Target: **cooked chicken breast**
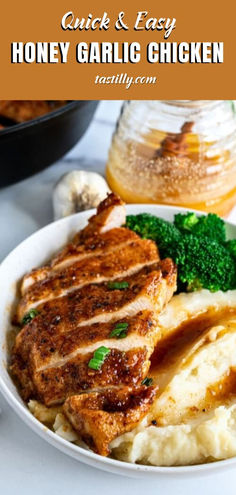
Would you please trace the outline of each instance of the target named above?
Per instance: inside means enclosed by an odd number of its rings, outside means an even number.
[[[79,327],[77,330],[64,334],[54,332],[48,333],[45,327],[40,333],[35,321],[25,327],[17,337],[14,352],[13,367],[14,373],[18,375],[24,389],[24,396],[31,392],[33,386],[37,392],[37,394],[47,405],[62,402],[69,393],[82,391],[99,386],[118,385],[124,383],[132,385],[146,377],[150,363],[149,358],[153,350],[156,336],[152,313],[146,311],[133,317],[114,322]],[[89,369],[88,364],[95,350],[102,346],[108,347],[111,351],[100,372]],[[119,323],[127,324],[127,337],[119,339],[110,336]],[[34,384],[29,387],[28,380],[23,372],[25,368],[24,363],[27,363],[26,371],[29,371]],[[27,387],[25,391],[25,380]],[[115,373],[111,372],[115,369]]]
[[[70,243],[45,266],[34,270],[24,277],[22,283],[21,291],[23,295],[30,286],[36,282],[42,280],[47,277],[56,270],[67,266],[86,257],[103,254],[113,250],[122,249],[125,244],[137,240],[138,236],[133,232],[128,229],[120,227],[125,224],[126,218],[124,204],[116,195],[110,194],[99,206],[97,210],[97,214],[90,218],[87,226],[75,236],[72,242]]]
[[[46,321],[47,326],[55,325],[58,331],[68,331],[80,325],[89,324],[108,321],[112,319],[118,319],[133,315],[143,310],[148,309],[160,312],[171,296],[175,289],[176,275],[176,269],[174,264],[171,260],[167,259],[152,265],[144,268],[134,275],[116,279],[116,283],[127,284],[126,289],[110,289],[109,282],[87,285],[68,294],[59,298],[52,299],[38,306],[37,309],[42,318],[38,318],[39,326],[42,319]]]
[[[64,248],[47,266],[36,269],[24,276],[21,288],[22,295],[24,295],[29,288],[34,284],[51,276],[54,276],[57,271],[66,268],[76,262],[98,255],[105,255],[106,256],[110,253],[116,252],[123,249],[128,244],[136,241],[140,238],[136,234],[128,229],[120,227],[121,228],[115,228],[102,234],[95,232],[94,235],[84,238],[82,243],[76,239]]]
[[[171,260],[165,260],[156,266],[146,268],[134,275],[126,278],[127,289],[110,290],[107,283],[103,284],[87,286],[66,296],[48,302],[39,307],[39,313],[17,336],[14,354],[17,358],[14,362],[14,370],[21,382],[21,371],[17,371],[22,365],[22,359],[27,361],[37,395],[48,405],[55,404],[64,400],[66,394],[77,392],[92,388],[91,373],[88,369],[88,363],[92,356],[84,354],[84,347],[79,339],[77,349],[69,353],[67,347],[67,357],[63,356],[63,359],[55,354],[54,363],[49,364],[48,354],[54,355],[55,348],[50,341],[50,335],[59,340],[62,335],[69,343],[71,334],[77,332],[77,338],[81,327],[81,335],[89,334],[89,327],[97,325],[99,329],[104,325],[103,332],[107,327],[103,324],[109,324],[114,328],[117,323],[121,322],[126,323],[132,316],[131,333],[134,326],[146,325],[145,338],[140,347],[140,340],[129,338],[127,333],[127,342],[117,339],[109,344],[109,348],[122,346],[120,353],[112,354],[108,363],[109,364],[113,355],[112,365],[116,372],[112,378],[112,367],[109,368],[109,384],[121,384],[122,369],[118,374],[117,369],[118,365],[115,358],[119,361],[123,355],[130,365],[128,385],[136,381],[141,382],[147,373],[150,364],[149,357],[153,350],[157,332],[154,333],[155,323],[155,314],[161,311],[169,300],[175,287],[175,268]],[[43,342],[43,351],[41,359],[41,371],[37,371],[33,363],[36,359]],[[87,350],[91,352],[102,345],[107,345],[110,341],[101,339],[97,340],[95,346],[86,346]],[[100,375],[100,382],[103,387],[106,380]],[[139,366],[130,371],[137,361],[139,355]],[[69,384],[70,380],[70,374],[73,374],[73,387]],[[122,360],[122,367],[128,370]],[[44,352],[47,345],[48,353]],[[132,346],[128,347],[131,339]],[[128,350],[124,356],[124,349]],[[95,388],[100,385],[94,383]],[[94,373],[96,378],[99,373]],[[119,279],[119,283],[125,281]],[[56,369],[54,364],[58,362]]]
[[[96,255],[88,259],[86,258],[75,262],[71,265],[58,271],[52,276],[34,284],[33,286],[29,288],[24,297],[22,298],[18,308],[18,317],[20,322],[23,317],[31,308],[35,308],[45,302],[70,293],[88,284],[114,280],[122,276],[123,278],[141,270],[144,266],[148,266],[157,262],[159,258],[157,249],[153,241],[137,239],[137,240],[124,246],[123,249],[103,255]]]
[[[133,316],[114,321],[96,323],[91,325],[79,326],[73,330],[66,332],[57,331],[56,325],[48,328],[43,318],[39,327],[39,317],[33,320],[20,331],[16,338],[14,352],[23,358],[26,362],[30,362],[30,368],[34,371],[42,371],[48,368],[63,365],[78,354],[84,354],[93,352],[97,347],[102,345],[110,348],[114,347],[124,351],[137,347],[146,347],[151,354],[153,347],[153,343],[156,339],[156,331],[153,312],[148,311],[143,311]],[[127,325],[126,330],[126,337],[117,339],[112,333],[116,327],[121,324]]]
[[[147,358],[147,349],[142,347],[124,351],[117,349],[111,348],[110,352],[99,371],[89,368],[89,363],[95,353],[81,354],[72,359],[64,365],[56,368],[49,368],[44,371],[36,372],[33,377],[34,386],[37,391],[37,395],[46,405],[50,406],[60,404],[69,396],[86,391],[95,391],[112,387],[135,386],[141,383],[147,374],[151,362]]]
[[[148,411],[153,402],[156,391],[154,387],[137,387],[134,391],[127,388],[117,391],[110,390],[106,392],[76,395],[67,399],[64,405],[64,411],[67,417],[75,429],[81,436],[86,443],[96,452],[104,456],[109,455],[110,451],[109,446],[110,442],[118,436],[135,428]]]
[[[49,407],[61,404],[72,395],[70,406],[72,422],[82,436],[93,415],[90,411],[91,401],[96,405],[97,412],[104,420],[102,430],[105,435],[103,453],[109,453],[108,439],[105,434],[109,424],[114,426],[108,437],[112,440],[119,432],[130,431],[149,409],[157,389],[141,387],[142,381],[146,378],[150,365],[150,359],[158,336],[157,317],[171,298],[176,288],[176,268],[171,259],[160,260],[157,247],[153,241],[140,239],[137,235],[122,226],[125,222],[124,204],[113,193],[98,208],[97,214],[90,219],[88,226],[76,235],[73,241],[46,266],[33,271],[24,278],[22,289],[22,298],[17,309],[17,318],[24,326],[17,336],[12,356],[12,371],[19,381],[24,399],[37,398]],[[107,355],[94,369],[91,364],[100,349],[105,349]],[[90,436],[96,449],[102,451],[95,431]],[[79,421],[81,408],[83,408],[83,421]],[[89,400],[84,404],[85,396]]]

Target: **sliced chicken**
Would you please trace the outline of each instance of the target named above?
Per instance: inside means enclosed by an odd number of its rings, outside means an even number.
[[[23,296],[17,308],[17,320],[24,325],[17,337],[12,355],[11,371],[18,380],[24,399],[36,398],[49,407],[65,402],[65,412],[77,430],[99,452],[106,456],[109,451],[109,442],[120,433],[132,429],[150,408],[158,388],[140,386],[148,373],[151,356],[161,328],[157,326],[157,317],[171,298],[176,288],[176,267],[171,259],[160,260],[156,244],[150,240],[142,240],[138,236],[122,226],[125,222],[125,211],[123,202],[112,193],[98,208],[97,214],[90,219],[87,227],[77,234],[72,242],[66,247],[46,266],[33,271],[25,277],[22,287]],[[99,417],[103,423],[95,429]],[[106,351],[101,361],[101,349]],[[101,441],[97,438],[100,431]]]
[[[58,332],[71,330],[79,326],[108,321],[134,315],[141,311],[147,309],[159,313],[171,297],[176,287],[176,268],[174,264],[170,259],[166,259],[155,265],[147,266],[134,275],[128,277],[116,279],[116,283],[127,284],[126,288],[118,289],[111,289],[109,282],[88,285],[72,292],[65,296],[51,300],[39,306],[38,310],[41,317],[38,322],[39,326],[43,318],[48,326],[54,325]]]
[[[153,242],[149,240],[142,240],[139,238],[135,241],[126,245],[121,249],[117,251],[102,255],[98,255],[78,261],[66,268],[60,270],[52,276],[34,284],[30,287],[18,306],[18,317],[20,322],[23,317],[31,308],[35,308],[45,302],[70,293],[86,285],[93,283],[99,283],[121,277],[125,277],[139,271],[144,267],[156,263],[159,259],[157,248]]]
[[[29,288],[34,284],[51,276],[53,276],[59,271],[79,261],[98,255],[104,255],[106,256],[111,253],[121,250],[128,244],[135,242],[139,237],[133,232],[123,227],[110,230],[103,234],[97,233],[90,237],[84,239],[83,243],[72,242],[63,249],[52,261],[50,265],[40,268],[34,270],[25,276],[22,283],[21,290],[23,296]]]
[[[107,384],[120,386],[122,382],[128,385],[140,383],[147,373],[150,365],[149,358],[153,350],[156,338],[155,323],[155,312],[159,312],[166,305],[175,289],[176,275],[176,270],[171,260],[163,260],[152,272],[152,267],[148,267],[130,277],[125,279],[129,286],[125,289],[110,290],[107,284],[87,286],[67,296],[48,302],[43,305],[39,314],[32,322],[23,329],[17,337],[13,357],[13,370],[21,382],[22,359],[27,361],[35,388],[35,392],[46,404],[51,405],[63,401],[66,395],[88,389],[103,387]],[[104,377],[101,373],[94,373],[88,369],[88,363],[92,356],[91,352],[103,345],[109,347],[111,352],[106,361]],[[121,320],[128,323],[130,332],[125,339],[109,339],[109,333]],[[91,344],[91,335],[95,336],[96,343]],[[145,335],[141,338],[137,336],[141,331]],[[63,341],[65,350],[59,351]]]
[[[124,351],[111,347],[109,355],[106,358],[100,370],[89,369],[89,363],[95,353],[80,354],[63,365],[59,367],[51,368],[34,373],[33,380],[37,396],[48,406],[56,405],[62,403],[68,396],[86,391],[96,391],[110,387],[137,386],[146,377],[151,362],[147,358],[148,353],[147,348],[143,347]]]
[[[99,386],[108,382],[119,385],[123,376],[125,382],[132,384],[137,380],[141,381],[145,376],[150,365],[149,358],[153,350],[156,336],[152,313],[146,311],[134,317],[125,319],[121,321],[79,327],[74,331],[64,334],[57,334],[52,330],[50,334],[45,327],[39,334],[37,327],[36,319],[18,334],[14,350],[12,370],[18,377],[21,384],[24,397],[29,397],[33,389],[36,396],[40,396],[45,403],[50,404],[62,401],[70,391],[82,391],[89,388],[98,381]],[[106,346],[112,350],[111,355],[102,369],[102,373],[97,373],[87,367],[95,349],[102,346]],[[112,333],[119,323],[127,324],[127,337],[122,338],[111,337]],[[109,366],[115,369],[115,375],[111,375],[107,380],[106,374]],[[70,372],[73,377],[71,381]]]
[[[124,244],[137,240],[138,236],[133,232],[127,229],[120,227],[125,224],[126,218],[124,203],[114,194],[110,194],[99,206],[97,210],[97,214],[89,219],[89,224],[74,237],[73,241],[66,246],[61,252],[54,257],[48,265],[34,270],[24,276],[21,289],[22,295],[35,283],[48,277],[56,271],[66,267],[75,262],[90,256],[105,254],[112,250],[123,249]]]
[[[11,362],[10,371],[15,379],[16,379],[16,383],[20,391],[21,397],[22,395],[23,400],[27,401],[31,398],[35,398],[36,396],[35,387],[32,378],[28,362],[23,359],[19,353],[13,353],[11,357]]]
[[[138,387],[134,390],[127,388],[117,391],[110,390],[100,393],[83,394],[70,397],[66,401],[63,408],[66,415],[76,431],[80,434],[83,439],[93,450],[101,455],[105,456],[109,455],[110,451],[109,446],[110,442],[118,436],[135,428],[149,410],[153,402],[156,393],[156,389],[152,387]]]
[[[121,199],[121,198],[112,193],[107,196],[107,198],[98,205],[96,215],[92,216],[88,221],[88,226],[75,236],[75,241],[80,242],[94,234],[95,232],[99,232],[101,234],[105,233],[110,230],[115,228],[120,227],[126,223],[126,216],[125,203]]]
[[[31,323],[25,326],[17,335],[14,350],[14,354],[19,356],[25,361],[29,363],[32,371],[42,371],[48,368],[62,365],[79,354],[85,354],[93,352],[97,347],[102,345],[111,348],[117,348],[122,351],[126,351],[136,347],[146,347],[151,355],[156,338],[156,330],[153,313],[149,311],[142,311],[136,315],[119,320],[113,321],[97,323],[90,325],[80,326],[71,331],[65,332],[57,332],[56,326],[48,327],[42,323],[40,327],[38,323],[39,317],[34,319]],[[114,330],[120,325],[125,326],[125,338],[117,338]]]

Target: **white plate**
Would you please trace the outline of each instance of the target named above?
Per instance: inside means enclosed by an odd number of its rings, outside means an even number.
[[[92,210],[80,213],[55,222],[40,230],[24,241],[7,256],[0,266],[0,326],[1,330],[0,341],[0,390],[10,405],[21,418],[26,423],[38,434],[48,442],[68,455],[82,462],[109,472],[136,477],[149,477],[167,476],[173,478],[177,476],[189,477],[212,473],[216,470],[236,467],[236,458],[202,465],[178,467],[156,467],[130,464],[103,457],[72,444],[56,435],[34,418],[22,400],[17,390],[7,372],[7,357],[6,334],[11,324],[11,312],[16,297],[17,285],[25,273],[38,266],[42,265],[70,239],[75,233],[86,225],[86,221],[95,212]],[[127,214],[135,214],[143,212],[147,212],[171,221],[175,213],[186,211],[181,208],[153,205],[127,205]],[[236,226],[227,222],[227,233],[229,237],[236,237]]]

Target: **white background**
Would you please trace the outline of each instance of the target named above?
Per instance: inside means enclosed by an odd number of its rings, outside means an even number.
[[[0,417],[0,495],[68,495],[80,494],[91,495],[116,495],[121,494],[138,495],[143,493],[173,495],[214,495],[232,495],[236,493],[236,474],[233,470],[202,478],[190,479],[157,479],[152,481],[123,478],[90,468],[64,455],[43,441],[27,427],[23,423],[8,406],[4,398],[0,395],[0,406],[2,410]],[[60,161],[41,173],[29,179],[0,191],[0,231],[1,235],[0,250],[0,261],[4,258],[9,251],[30,234],[53,220],[51,200],[53,186],[62,174],[69,170],[78,169],[94,170],[103,173],[109,146],[115,122],[119,114],[121,102],[104,102],[100,103],[93,121],[86,134],[73,150]],[[236,221],[236,213],[232,212],[230,219]]]

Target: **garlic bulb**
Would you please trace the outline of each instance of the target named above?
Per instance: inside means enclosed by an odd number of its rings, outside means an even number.
[[[74,170],[62,176],[55,186],[53,194],[53,202],[54,218],[55,220],[72,214],[81,211],[96,207],[106,196],[110,191],[110,190],[104,178],[99,174],[92,172]]]

